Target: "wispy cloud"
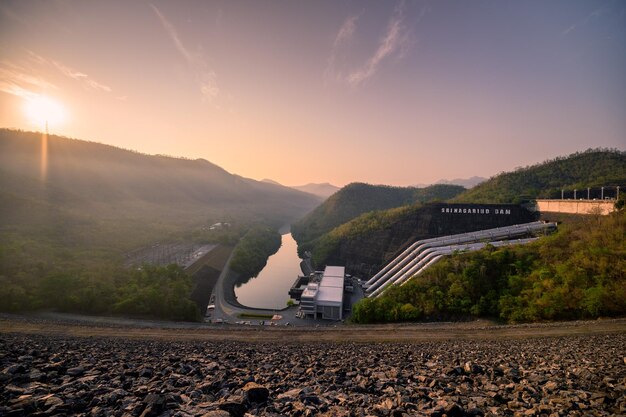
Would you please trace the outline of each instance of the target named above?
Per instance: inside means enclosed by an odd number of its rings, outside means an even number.
[[[33,73],[27,68],[8,62],[4,61],[0,63],[0,91],[19,97],[27,99],[32,99],[40,95],[41,91],[58,89],[58,87],[44,78]]]
[[[216,80],[217,76],[215,72],[209,68],[205,56],[200,52],[193,52],[186,47],[180,38],[175,28],[171,23],[155,5],[149,4],[157,16],[179,53],[185,60],[189,66],[195,73],[199,85],[200,91],[205,100],[214,103],[220,92],[218,85]]]
[[[342,78],[341,72],[338,73],[336,69],[336,64],[337,56],[342,48],[350,43],[351,39],[353,38],[356,31],[357,23],[360,15],[353,15],[346,18],[342,24],[335,38],[331,52],[324,74],[325,80],[334,79],[338,80]]]
[[[62,74],[83,84],[88,89],[110,93],[113,90],[108,86],[98,82],[93,79],[86,74],[77,70],[71,68],[57,61],[52,60],[52,63]]]
[[[54,72],[49,69],[56,69],[61,75],[79,83],[86,89],[108,93],[113,92],[110,87],[95,80],[83,72],[74,69],[55,60],[48,59],[29,50],[25,50],[26,54],[25,58],[14,61],[0,61],[0,91],[29,100],[51,91],[60,89],[58,85],[48,80],[52,79],[56,82],[60,81],[59,75],[54,76]]]
[[[53,59],[47,59],[30,50],[26,50],[29,62],[42,66],[51,66],[55,68],[63,75],[82,84],[86,89],[110,93],[112,92],[112,88],[102,83],[97,81],[85,73],[81,71],[72,68],[65,64]]]
[[[413,43],[412,29],[406,22],[405,2],[401,1],[394,9],[392,15],[389,19],[384,34],[379,38],[373,53],[359,65],[350,64],[346,58],[350,52],[349,48],[353,40],[357,35],[357,25],[361,14],[348,17],[344,20],[335,37],[324,73],[325,82],[331,80],[347,84],[353,87],[359,86],[375,75],[383,63],[392,58],[402,58],[410,48]],[[412,19],[414,24],[420,21],[429,10],[428,4],[424,3],[418,13],[416,19]]]
[[[586,25],[591,21],[600,17],[608,9],[602,8],[598,8],[592,12],[579,22],[573,24],[561,32],[561,36],[565,37],[574,31]]]
[[[395,10],[388,23],[385,35],[380,39],[379,44],[375,52],[366,62],[363,66],[352,72],[348,75],[347,80],[350,85],[356,86],[364,82],[375,74],[384,60],[403,50],[403,48],[409,40],[408,32],[404,20],[404,8],[402,2]]]
[[[356,24],[359,17],[358,15],[353,15],[355,16],[350,16],[346,18],[341,27],[335,39],[334,43],[334,47],[336,48],[350,41],[354,34],[356,30]]]

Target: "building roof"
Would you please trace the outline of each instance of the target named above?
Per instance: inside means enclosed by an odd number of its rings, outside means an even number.
[[[343,288],[344,284],[344,277],[324,276],[321,281],[320,283],[320,287],[334,287]]]
[[[342,306],[343,302],[343,287],[339,288],[337,287],[320,287],[318,291],[317,298],[317,305],[326,306]]]
[[[317,296],[317,305],[323,305],[342,306],[343,302],[344,280],[345,267],[333,266],[327,266],[324,272],[324,274],[319,284],[319,288]]]
[[[341,266],[326,266],[324,273],[325,278],[326,276],[339,277],[344,278],[345,272],[345,267]]]

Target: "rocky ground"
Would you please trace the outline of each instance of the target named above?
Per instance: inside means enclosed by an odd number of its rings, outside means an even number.
[[[213,341],[130,340],[125,338],[7,333],[0,334],[0,416],[92,415],[97,416],[240,416],[250,415],[337,416],[441,416],[538,415],[553,416],[626,415],[626,332],[612,334],[532,338],[517,340],[475,340],[398,343],[320,343]]]

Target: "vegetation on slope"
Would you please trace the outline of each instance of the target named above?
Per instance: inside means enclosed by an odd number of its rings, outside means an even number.
[[[464,187],[453,185],[435,185],[424,188],[406,187],[396,187],[358,183],[352,183],[341,189],[301,220],[292,225],[291,231],[300,246],[305,247],[309,243],[327,233],[333,229],[365,213],[377,210],[384,210],[420,202],[450,199],[463,191]]]
[[[123,267],[124,255],[133,250],[160,242],[187,240],[200,243],[235,243],[253,223],[263,223],[276,228],[308,211],[319,202],[318,198],[289,188],[250,180],[233,175],[207,161],[144,155],[106,145],[54,136],[48,139],[48,167],[46,179],[40,177],[41,134],[0,129],[0,288],[0,311],[49,308],[90,313],[132,313],[174,318],[191,317],[182,300],[171,302],[179,307],[171,308],[151,302],[141,302],[134,310],[127,301],[130,293],[168,297],[172,294],[180,295],[183,287],[189,293],[184,276],[176,273],[143,268],[150,276],[146,279],[136,276],[137,272]],[[50,283],[56,280],[69,289],[60,298]],[[233,227],[209,231],[211,223],[230,222]],[[78,287],[70,291],[72,284]]]
[[[364,299],[353,307],[353,321],[363,323],[446,319],[472,316],[496,317],[508,322],[527,322],[547,320],[593,318],[604,316],[617,316],[626,314],[626,212],[622,211],[608,216],[586,216],[573,223],[561,225],[557,233],[532,244],[507,248],[489,248],[475,253],[454,255],[446,258],[402,287],[393,287],[377,299]]]
[[[365,213],[352,220],[337,227],[317,239],[302,246],[302,249],[312,251],[312,263],[317,266],[321,266],[327,264],[332,258],[343,241],[354,239],[382,230],[397,222],[404,217],[412,215],[419,211],[421,204],[416,204],[411,206],[407,206]]]
[[[615,150],[590,149],[584,152],[575,153],[566,157],[560,157],[535,165],[500,174],[470,189],[456,197],[454,201],[472,203],[518,203],[528,199],[543,198],[560,198],[562,188],[571,191],[578,188],[579,192],[588,187],[614,186],[626,184],[626,152]]]
[[[238,273],[245,280],[256,276],[265,267],[268,257],[277,252],[281,245],[281,235],[276,231],[270,228],[257,226],[251,229],[244,235],[235,249],[230,265],[231,269]]]
[[[189,300],[192,284],[191,278],[179,267],[175,265],[160,267],[147,265],[133,270],[125,269],[110,263],[104,263],[100,265],[103,269],[92,268],[88,265],[70,261],[56,267],[25,259],[19,248],[2,246],[0,250],[0,310],[12,312],[45,308],[51,308],[65,312],[75,312],[91,314],[125,314],[155,317],[169,319],[194,321],[200,318],[199,312],[195,303]]]

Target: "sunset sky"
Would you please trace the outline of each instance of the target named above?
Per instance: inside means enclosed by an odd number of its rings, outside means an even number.
[[[100,142],[148,153],[207,159],[231,172],[255,179],[269,178],[288,185],[327,181],[340,186],[353,181],[406,185],[477,175],[486,176],[592,147],[626,148],[626,2],[622,1],[311,1],[0,1],[0,127],[44,130],[41,118],[32,116],[32,102],[43,96],[63,107],[62,117],[50,116],[50,133]]]

